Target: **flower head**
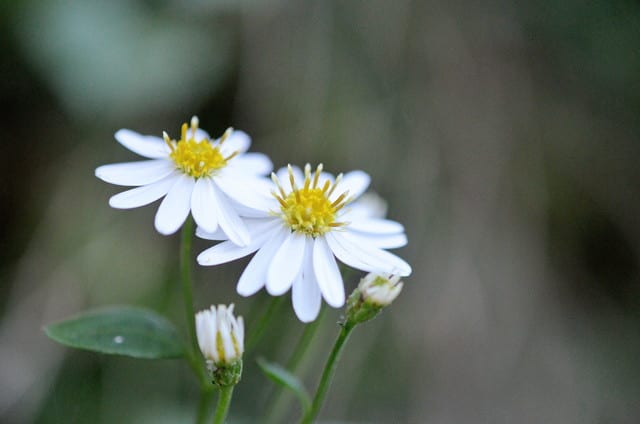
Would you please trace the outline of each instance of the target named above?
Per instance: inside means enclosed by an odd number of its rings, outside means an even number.
[[[155,217],[155,227],[162,234],[171,234],[178,230],[191,212],[198,226],[210,232],[220,231],[237,245],[247,245],[250,240],[249,232],[238,214],[264,208],[264,199],[258,189],[268,183],[262,178],[272,170],[272,164],[266,156],[258,153],[246,153],[250,144],[250,138],[246,133],[229,128],[218,140],[212,140],[206,132],[200,129],[197,117],[193,117],[190,124],[183,123],[179,140],[171,139],[166,132],[162,137],[146,136],[124,129],[117,131],[115,137],[120,143],[132,151],[150,160],[106,165],[96,168],[96,176],[109,183],[125,186],[138,186],[109,198],[109,203],[112,207],[125,209],[143,206],[164,197]]]
[[[240,295],[249,296],[264,287],[272,295],[281,295],[292,289],[293,308],[301,321],[308,322],[316,318],[323,298],[330,306],[341,307],[345,301],[345,290],[336,259],[354,268],[366,271],[408,276],[412,268],[402,259],[384,250],[404,246],[407,242],[403,226],[396,222],[377,217],[379,208],[371,208],[371,202],[359,203],[356,199],[361,196],[369,185],[369,175],[359,170],[335,177],[324,172],[321,164],[313,173],[308,163],[303,170],[290,166],[272,174],[272,203],[263,209],[263,216],[245,219],[252,238],[251,244],[243,247],[225,241],[202,252],[198,257],[200,265],[217,265],[257,252],[241,276],[237,288]],[[221,234],[210,233],[199,227],[197,234],[202,238],[214,240],[226,240]]]
[[[348,326],[353,326],[367,321],[375,317],[384,307],[389,305],[398,296],[402,289],[403,285],[399,276],[392,276],[388,274],[383,274],[369,273],[362,279],[356,288],[347,300],[347,306],[343,325]]]
[[[244,351],[244,325],[242,317],[234,317],[233,312],[234,306],[232,303],[230,306],[220,305],[218,307],[212,306],[207,310],[201,311],[196,314],[196,333],[199,346],[202,353],[206,360],[211,362],[217,367],[228,365],[241,359]]]
[[[358,287],[358,289],[364,301],[380,307],[389,305],[400,293],[403,287],[403,283],[400,279],[400,276],[394,276],[387,274],[380,274],[370,273],[360,280]]]

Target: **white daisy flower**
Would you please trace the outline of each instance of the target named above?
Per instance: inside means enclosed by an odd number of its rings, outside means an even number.
[[[248,211],[264,208],[263,197],[257,194],[257,188],[265,184],[263,176],[272,171],[272,164],[266,155],[258,153],[246,153],[251,143],[250,137],[242,131],[234,131],[230,128],[218,140],[211,140],[208,134],[198,127],[198,118],[193,116],[190,126],[183,123],[180,140],[173,140],[164,132],[163,138],[140,134],[124,128],[115,133],[115,138],[128,149],[151,160],[106,165],[98,167],[95,172],[97,177],[109,183],[125,186],[139,186],[111,197],[109,203],[113,208],[126,209],[144,206],[164,197],[155,217],[155,227],[160,234],[168,235],[177,231],[191,212],[198,226],[209,232],[214,232],[219,228],[230,240],[239,245],[247,245],[250,241],[249,231],[239,216],[238,207]]]
[[[244,351],[244,327],[243,318],[239,316],[236,318],[233,314],[234,305],[232,304],[228,307],[222,305],[198,312],[195,317],[197,341],[201,351],[206,360],[216,367],[221,367],[237,361],[241,359]]]
[[[272,204],[263,211],[263,216],[245,220],[252,238],[251,243],[243,248],[230,241],[225,241],[202,252],[197,258],[200,265],[217,265],[257,252],[242,274],[237,286],[238,293],[244,296],[252,295],[265,286],[268,293],[275,296],[285,294],[291,287],[293,308],[302,322],[312,322],[318,315],[322,297],[332,307],[339,308],[345,303],[345,290],[336,259],[351,267],[364,271],[407,276],[411,273],[410,264],[383,249],[403,247],[407,242],[403,226],[396,222],[378,217],[379,207],[373,208],[371,202],[354,202],[368,187],[371,178],[363,171],[354,171],[334,178],[322,171],[322,164],[312,173],[308,163],[303,173],[297,168],[282,169],[272,176],[274,183]],[[200,227],[196,233],[202,238],[216,240],[227,239],[219,232],[211,233]],[[288,184],[280,183],[286,177]]]

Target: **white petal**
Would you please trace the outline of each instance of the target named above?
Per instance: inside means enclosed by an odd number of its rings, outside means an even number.
[[[254,244],[254,239],[258,240],[262,237],[263,238],[266,233],[281,225],[280,219],[275,217],[269,216],[271,217],[265,218],[266,217],[245,219],[244,222],[251,236],[252,240],[251,244]],[[228,236],[224,233],[220,227],[213,233],[206,231],[200,227],[197,227],[196,231],[196,235],[201,238],[209,240],[228,240]]]
[[[237,292],[243,296],[248,296],[252,295],[261,289],[266,283],[268,268],[281,245],[288,234],[288,231],[282,228],[270,232],[269,238],[265,243],[251,260],[242,274],[237,285]]]
[[[191,198],[191,209],[193,217],[198,226],[208,233],[214,233],[218,227],[218,223],[217,210],[215,204],[216,198],[214,192],[213,183],[210,178],[199,178],[195,184]]]
[[[336,257],[346,264],[355,268],[371,272],[385,272],[391,274],[403,276],[407,276],[411,274],[411,266],[406,262],[397,256],[388,252],[358,241],[346,232],[333,232],[326,235],[328,243]]]
[[[324,237],[318,237],[315,241],[313,251],[313,267],[319,288],[326,302],[333,307],[340,307],[344,304],[345,298],[344,286],[341,274],[332,252]]]
[[[155,227],[158,232],[164,235],[172,234],[178,230],[184,222],[189,214],[191,206],[191,197],[195,182],[193,178],[183,174],[178,178],[165,197],[160,205],[155,217]]]
[[[147,135],[143,135],[127,129],[121,129],[115,133],[116,140],[128,149],[142,156],[153,159],[168,158],[170,152],[169,148],[163,139],[159,137]]]
[[[229,173],[222,173],[215,178],[215,182],[220,189],[230,198],[244,206],[254,210],[267,212],[271,210],[277,202],[274,197],[263,189],[263,184],[268,184],[265,179],[256,177],[250,178]],[[271,188],[271,183],[268,187]]]
[[[229,165],[238,168],[243,172],[246,172],[255,175],[266,175],[272,171],[273,165],[270,159],[266,155],[259,153],[246,153],[236,157],[231,160]]]
[[[349,223],[348,228],[351,230],[374,234],[384,234],[388,235],[401,233],[404,232],[404,227],[400,223],[391,220],[374,218],[358,218],[360,219],[355,219]],[[343,215],[345,220],[349,219],[349,215]]]
[[[212,192],[215,198],[215,207],[219,225],[227,235],[231,241],[241,246],[245,246],[249,244],[251,240],[249,232],[247,228],[233,207],[232,203],[214,182]]]
[[[260,246],[257,244],[252,244],[248,246],[239,246],[230,241],[225,241],[203,251],[197,257],[197,261],[200,265],[207,266],[212,266],[232,261],[248,255],[256,251]]]
[[[386,215],[388,206],[386,201],[378,195],[372,192],[368,192],[359,197],[357,201],[348,205],[347,211],[348,209],[349,217],[368,218],[384,218]]]
[[[357,170],[346,173],[332,194],[331,200],[335,200],[338,196],[347,191],[350,198],[356,198],[362,195],[368,187],[370,183],[370,176],[363,171]]]
[[[150,184],[159,180],[170,174],[175,170],[175,166],[169,161],[161,159],[156,160],[150,160],[134,162],[111,164],[98,167],[95,171],[95,175],[99,178],[108,183],[126,186],[140,186]]]
[[[249,148],[251,144],[251,139],[248,134],[242,131],[238,130],[234,130],[228,137],[220,146],[221,153],[226,157],[236,151],[240,153],[246,152]]]
[[[312,257],[313,245],[312,239],[307,239],[305,262],[301,271],[294,281],[292,288],[292,300],[293,308],[298,318],[303,322],[310,322],[316,319],[321,307],[321,294],[314,274]]]
[[[394,234],[379,234],[363,233],[355,231],[350,231],[351,236],[356,238],[361,243],[369,244],[381,249],[390,249],[402,247],[407,244],[407,238],[404,233]]]
[[[283,294],[290,288],[302,265],[305,251],[306,237],[296,233],[292,233],[287,236],[275,255],[268,269],[266,287],[268,293],[275,296]]]
[[[209,232],[205,230],[198,226],[196,229],[196,236],[203,239],[216,241],[227,240],[228,238],[222,229],[218,226],[214,232]]]
[[[182,174],[176,171],[163,179],[154,183],[125,191],[113,196],[109,200],[109,205],[114,208],[123,209],[128,209],[143,206],[151,203],[166,195],[176,181]]]

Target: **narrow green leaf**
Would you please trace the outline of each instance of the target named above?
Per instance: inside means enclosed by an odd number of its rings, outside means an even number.
[[[108,354],[121,355],[145,359],[176,358],[184,355],[184,349],[182,340],[173,324],[153,311],[141,308],[126,306],[114,306],[89,311],[62,321],[46,326],[44,330],[48,337],[63,345]]]
[[[266,376],[276,383],[292,391],[300,402],[304,413],[308,411],[311,405],[310,398],[303,384],[300,379],[278,364],[272,363],[262,358],[257,358],[257,363]]]

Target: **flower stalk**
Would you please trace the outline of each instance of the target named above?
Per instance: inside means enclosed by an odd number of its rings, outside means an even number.
[[[327,361],[325,365],[324,370],[310,409],[307,414],[305,414],[300,422],[302,424],[309,424],[313,422],[320,411],[334,375],[340,357],[343,351],[345,345],[355,325],[350,323],[343,323],[340,332]]]
[[[374,318],[382,309],[392,303],[402,290],[403,285],[398,276],[393,276],[389,274],[382,274],[370,273],[361,280],[358,286],[348,298],[345,316],[344,320],[340,323],[341,329],[337,339],[327,361],[310,410],[302,417],[301,424],[308,424],[312,423],[320,411],[336,369],[337,363],[342,353],[347,340],[355,327]]]

